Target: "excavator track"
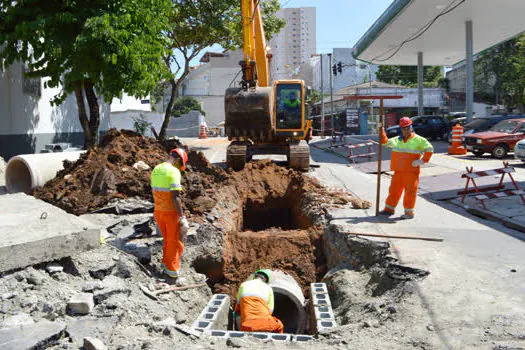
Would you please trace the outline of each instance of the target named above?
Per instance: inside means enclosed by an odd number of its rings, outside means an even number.
[[[227,167],[231,168],[236,171],[240,171],[244,168],[247,158],[247,144],[239,142],[232,142],[227,149],[226,159]]]
[[[296,170],[307,171],[309,170],[310,162],[310,150],[308,145],[305,140],[301,140],[297,143],[293,143],[289,145],[288,163],[289,167]]]

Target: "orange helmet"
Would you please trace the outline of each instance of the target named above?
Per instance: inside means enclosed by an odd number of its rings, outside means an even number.
[[[402,117],[399,122],[399,126],[402,128],[407,127],[413,124],[410,118],[406,117]]]
[[[173,158],[179,157],[182,161],[182,165],[180,169],[181,170],[185,170],[186,168],[186,164],[188,161],[188,157],[187,153],[184,149],[180,148],[175,148],[170,151],[170,156],[175,157]]]

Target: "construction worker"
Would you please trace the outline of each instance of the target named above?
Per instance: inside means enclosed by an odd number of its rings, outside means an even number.
[[[407,117],[401,117],[399,124],[402,135],[388,139],[383,127],[381,127],[381,144],[392,149],[391,166],[390,164],[391,171],[394,171],[384,209],[380,213],[381,215],[392,216],[404,190],[405,192],[403,201],[404,209],[404,214],[400,218],[407,219],[412,219],[415,215],[414,211],[417,193],[419,179],[420,167],[423,163],[428,163],[433,153],[433,146],[425,138],[414,133],[412,126],[412,121]]]
[[[291,91],[288,97],[285,101],[284,105],[286,110],[290,112],[297,113],[299,109],[301,102],[298,97],[298,95],[297,91]]]
[[[235,313],[241,315],[241,331],[247,331],[254,332],[258,331],[263,332],[283,333],[284,329],[283,323],[279,319],[272,315],[274,307],[274,295],[271,286],[269,286],[270,278],[270,274],[268,270],[257,270],[254,274],[254,278],[241,284],[236,298]]]
[[[181,148],[176,148],[171,150],[167,161],[156,166],[151,173],[151,184],[154,200],[154,217],[161,232],[164,240],[163,251],[163,257],[161,265],[163,272],[172,278],[178,278],[180,275],[180,261],[183,250],[187,232],[189,228],[188,222],[182,211],[182,204],[180,194],[182,190],[181,183],[181,170],[185,170],[188,157],[186,151]]]

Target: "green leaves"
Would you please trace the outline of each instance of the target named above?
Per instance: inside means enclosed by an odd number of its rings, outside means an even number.
[[[202,108],[201,104],[194,98],[189,96],[184,96],[176,99],[174,102],[172,114],[173,117],[179,117],[183,114],[186,114],[193,110],[200,111],[202,115],[206,115]]]
[[[417,86],[417,66],[406,66],[384,65],[380,65],[376,74],[377,79],[387,83],[408,86]],[[442,78],[441,67],[439,66],[424,66],[424,81],[425,87],[438,87]]]

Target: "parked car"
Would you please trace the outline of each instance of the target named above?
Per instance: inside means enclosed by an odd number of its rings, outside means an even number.
[[[494,158],[501,159],[505,157],[508,153],[513,151],[517,142],[525,138],[525,118],[521,118],[519,119],[515,119],[505,120],[500,122],[487,131],[471,134],[465,137],[465,142],[467,150],[477,156],[481,156],[485,153],[491,153]]]
[[[493,115],[486,117],[476,118],[472,121],[463,125],[464,129],[463,139],[468,135],[485,131],[489,130],[493,126],[502,121],[512,119],[521,118],[525,117],[521,115]],[[452,138],[451,131],[448,138],[449,139],[449,143],[451,143],[451,136]],[[456,124],[452,123],[451,125],[453,126]]]
[[[524,163],[525,161],[525,139],[522,140],[516,143],[516,145],[514,149],[514,157],[517,159],[521,159]]]
[[[445,117],[441,116],[416,116],[411,118],[413,124],[413,128],[416,133],[421,136],[435,140],[439,138],[446,140],[450,129],[450,123]],[[386,128],[386,133],[389,138],[397,136],[401,134],[400,127],[398,125]]]

